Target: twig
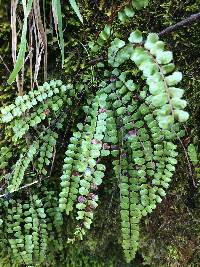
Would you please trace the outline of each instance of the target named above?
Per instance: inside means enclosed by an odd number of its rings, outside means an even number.
[[[4,61],[3,57],[0,55],[0,58],[3,64],[9,73],[10,73],[10,71],[8,67]]]
[[[51,177],[52,172],[53,170],[54,164],[56,153],[56,147],[54,147],[54,149],[52,161],[50,172],[49,176]]]
[[[90,64],[94,65],[99,62],[103,61],[105,59],[103,57],[100,57],[93,59],[88,62],[88,64]]]
[[[164,36],[162,35],[168,34],[175,31],[184,26],[187,26],[197,21],[198,20],[200,20],[200,12],[195,14],[194,14],[187,18],[171,26],[170,26],[158,33],[159,36]]]
[[[19,188],[18,189],[18,190],[11,192],[13,193],[20,190],[27,188],[35,184],[39,183],[39,180],[37,180],[29,184],[27,184]],[[6,196],[9,192],[7,192],[1,195],[0,194],[0,198],[2,198]]]
[[[87,55],[90,60],[90,55],[88,51],[86,46],[80,41],[78,39],[78,41],[82,46],[86,52]],[[92,83],[94,83],[95,79],[93,66],[92,65],[90,66],[92,78]]]

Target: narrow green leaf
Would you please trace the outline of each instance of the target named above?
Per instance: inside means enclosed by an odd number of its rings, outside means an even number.
[[[83,23],[83,19],[80,12],[79,8],[76,2],[76,0],[69,0],[71,6],[75,12],[81,22]]]
[[[55,27],[58,27],[59,41],[59,43],[61,51],[62,61],[62,67],[64,64],[64,42],[62,26],[62,20],[61,5],[60,0],[52,0],[52,11],[53,11]]]
[[[29,0],[26,7],[24,11],[24,23],[23,25],[21,38],[20,47],[17,57],[16,63],[14,68],[12,72],[9,77],[8,81],[8,84],[12,84],[16,78],[17,76],[17,75],[22,67],[24,62],[24,59],[26,51],[27,39],[26,41],[27,28],[28,16],[31,10],[32,6],[32,4],[33,0]]]

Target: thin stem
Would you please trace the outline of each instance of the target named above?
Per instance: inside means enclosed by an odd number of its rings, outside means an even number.
[[[30,187],[33,185],[37,184],[38,182],[39,184],[39,180],[37,180],[33,182],[25,185],[17,189],[16,191],[12,192],[13,193],[20,190]],[[0,194],[0,198],[2,198],[6,196],[9,192],[7,192],[1,195]]]
[[[8,67],[4,61],[3,57],[0,55],[0,58],[3,64],[9,73],[10,73],[10,71]]]
[[[163,36],[163,35],[171,33],[175,31],[184,26],[188,26],[193,23],[199,20],[200,20],[200,12],[195,14],[194,14],[187,18],[175,24],[170,26],[163,30],[159,33],[158,34],[159,36]]]

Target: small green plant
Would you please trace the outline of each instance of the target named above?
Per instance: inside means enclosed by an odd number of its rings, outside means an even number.
[[[190,145],[189,143],[188,150],[188,155],[191,162],[194,167],[195,174],[197,179],[198,185],[199,188],[200,169],[199,164],[199,156],[197,150],[198,152],[198,147],[196,146],[192,143]]]

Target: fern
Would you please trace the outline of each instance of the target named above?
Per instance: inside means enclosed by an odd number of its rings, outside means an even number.
[[[166,195],[177,163],[177,154],[176,138],[182,136],[181,124],[187,120],[189,115],[184,109],[187,103],[183,98],[184,90],[176,86],[182,80],[182,74],[175,70],[172,53],[164,49],[164,42],[160,41],[157,34],[151,33],[145,38],[139,30],[133,31],[127,41],[112,37],[116,34],[107,24],[95,42],[91,41],[88,45],[91,51],[91,56],[101,53],[103,46],[108,45],[107,58],[95,65],[92,76],[87,69],[83,71],[78,80],[74,79],[65,86],[60,80],[47,82],[35,89],[22,96],[17,96],[13,103],[1,109],[1,122],[12,132],[12,141],[14,145],[21,145],[20,153],[14,157],[6,147],[1,149],[2,155],[0,161],[2,168],[6,167],[7,175],[3,175],[1,179],[5,182],[5,192],[4,197],[14,196],[14,199],[9,199],[2,202],[5,231],[1,247],[8,245],[8,252],[13,258],[9,260],[14,264],[32,266],[43,266],[50,261],[56,264],[54,258],[59,254],[62,259],[66,256],[62,252],[64,245],[62,235],[66,236],[65,221],[66,215],[74,215],[73,236],[68,235],[68,242],[83,239],[87,231],[91,228],[100,197],[100,189],[109,172],[114,176],[114,182],[118,185],[120,194],[121,236],[121,241],[126,261],[130,262],[134,258],[138,248],[140,229],[140,221],[154,210]],[[118,18],[124,23],[130,18],[134,16],[134,12],[147,5],[148,1],[134,1],[120,11]],[[64,46],[62,31],[60,1],[53,1],[54,14],[58,20],[58,27],[63,60]],[[36,188],[27,191],[24,198],[20,198],[23,189],[28,187],[29,182],[33,185],[37,184]],[[114,169],[106,168],[108,162],[112,163]],[[11,159],[15,162],[9,169],[9,163]],[[190,147],[191,152],[194,156],[194,148]],[[63,165],[60,169],[60,160],[63,160]],[[78,16],[77,7],[73,5]],[[58,175],[60,178],[58,186]],[[98,75],[98,79],[93,74]]]
[[[118,18],[122,23],[126,23],[129,22],[130,18],[133,18],[135,14],[135,11],[139,10],[147,6],[149,2],[149,0],[134,0],[129,2],[131,2],[131,4],[126,5],[124,9],[122,11],[118,12]]]

